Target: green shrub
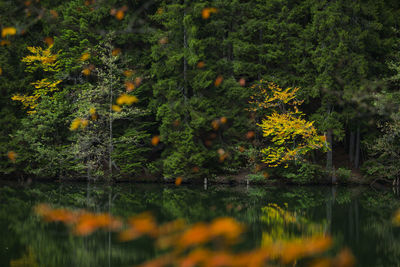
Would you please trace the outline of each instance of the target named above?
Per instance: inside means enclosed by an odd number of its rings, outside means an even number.
[[[261,182],[266,180],[266,179],[262,173],[258,173],[254,174],[249,174],[245,177],[251,182]]]
[[[339,182],[348,182],[352,175],[351,170],[344,168],[338,168],[335,172],[336,175]]]
[[[281,176],[294,182],[300,184],[315,183],[327,177],[327,173],[325,169],[321,166],[316,164],[314,164],[307,162],[302,162],[291,166],[284,171],[282,172]]]

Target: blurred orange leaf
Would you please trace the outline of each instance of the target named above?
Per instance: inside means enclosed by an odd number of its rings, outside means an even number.
[[[123,10],[118,10],[115,15],[116,19],[121,20],[124,18],[125,14]]]
[[[220,121],[217,119],[216,119],[212,121],[211,124],[211,125],[214,130],[218,130],[220,125]]]
[[[169,39],[168,41],[168,37],[164,37],[160,38],[158,42],[159,42],[159,44],[163,45],[168,43]]]
[[[177,177],[175,180],[175,185],[179,186],[182,182],[182,177]]]
[[[216,8],[210,7],[212,8],[205,8],[203,9],[201,14],[203,19],[208,19],[210,17],[211,13],[217,13],[218,10]]]
[[[249,139],[250,139],[254,138],[255,134],[255,132],[253,131],[248,131],[246,134],[246,138]]]
[[[54,39],[51,37],[45,37],[44,42],[49,46],[53,45],[54,43]]]
[[[112,50],[112,56],[117,56],[121,53],[121,49],[120,48],[116,48]]]
[[[59,16],[57,11],[55,10],[50,10],[50,14],[51,14],[53,18],[58,18],[58,16]]]
[[[188,247],[194,245],[202,244],[209,241],[210,237],[210,233],[209,229],[206,224],[202,223],[197,223],[189,229],[184,232],[180,238],[179,242],[178,240],[178,245],[181,247]]]
[[[9,35],[15,35],[16,33],[16,28],[12,27],[6,27],[2,29],[1,37],[3,38]]]
[[[8,157],[11,162],[15,163],[16,161],[17,154],[13,151],[9,151],[7,154]]]
[[[127,91],[130,92],[134,90],[135,89],[135,85],[132,83],[134,82],[128,81],[126,83],[125,81],[125,86]]]
[[[160,143],[160,138],[157,134],[157,136],[153,136],[151,140],[151,144],[154,146],[158,145],[159,141]]]
[[[136,87],[139,87],[142,81],[142,78],[140,77],[136,77],[134,81]]]
[[[134,72],[133,70],[127,69],[129,70],[125,70],[123,73],[124,76],[128,77],[128,78],[132,76]]]
[[[1,40],[0,43],[1,47],[2,46],[10,45],[12,43],[8,40]]]
[[[220,86],[223,80],[223,76],[221,75],[219,75],[216,79],[214,83],[215,86],[218,87]]]
[[[211,225],[211,231],[212,235],[217,236],[222,236],[226,238],[227,240],[232,241],[238,238],[238,237],[243,231],[243,226],[237,222],[233,219],[228,217],[221,217],[223,218],[218,218],[213,221]]]
[[[89,68],[85,68],[82,70],[82,74],[86,76],[89,76],[91,74],[91,70]]]
[[[174,120],[173,125],[174,127],[178,127],[180,125],[180,121],[181,120],[178,119]]]
[[[199,61],[197,64],[197,68],[199,68],[200,69],[205,67],[205,65],[204,61]]]

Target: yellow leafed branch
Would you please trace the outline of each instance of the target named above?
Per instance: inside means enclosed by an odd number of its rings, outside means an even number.
[[[283,164],[287,167],[289,161],[301,159],[310,151],[316,149],[325,148],[325,136],[318,135],[317,131],[312,122],[308,121],[303,118],[303,114],[297,107],[303,103],[295,98],[299,88],[288,88],[284,89],[273,83],[266,83],[262,81],[252,88],[259,91],[251,97],[250,104],[252,104],[252,111],[262,110],[269,111],[270,115],[267,115],[258,126],[262,128],[264,136],[272,143],[261,151],[265,156],[263,160],[269,167],[276,167]]]
[[[51,52],[52,44],[48,48],[43,50],[41,47],[30,47],[26,48],[33,54],[27,56],[22,59],[22,62],[25,62],[27,66],[27,71],[31,72],[38,68],[42,69],[46,72],[56,72],[60,71],[59,64],[57,60],[58,55]],[[19,94],[13,95],[11,99],[15,101],[20,101],[24,107],[29,109],[28,114],[32,114],[36,113],[35,107],[36,109],[40,98],[49,94],[50,93],[58,90],[58,84],[62,82],[61,80],[57,80],[53,81],[48,79],[49,78],[45,78],[32,83],[31,84],[35,88],[32,95],[21,95]]]

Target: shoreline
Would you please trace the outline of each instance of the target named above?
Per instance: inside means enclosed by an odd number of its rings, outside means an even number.
[[[197,178],[183,179],[182,184],[187,185],[205,185],[203,184],[212,185],[246,185],[269,186],[283,186],[287,185],[292,186],[333,186],[337,185],[344,186],[372,186],[372,185],[389,187],[393,185],[389,183],[384,183],[377,181],[364,181],[355,177],[350,178],[348,181],[337,181],[335,184],[329,181],[331,178],[324,180],[308,182],[303,183],[292,181],[286,178],[266,178],[262,180],[253,181],[246,176],[252,173],[248,172],[241,172],[241,173],[229,175],[222,175],[206,180],[207,177],[201,178]],[[128,178],[125,177],[117,179],[91,179],[89,180],[85,177],[71,178],[37,177],[29,177],[21,176],[17,178],[12,175],[0,175],[0,181],[9,181],[25,183],[37,182],[50,183],[85,183],[89,182],[99,184],[126,184],[130,183],[135,184],[175,184],[175,180],[173,179],[164,178],[146,175],[136,177]]]

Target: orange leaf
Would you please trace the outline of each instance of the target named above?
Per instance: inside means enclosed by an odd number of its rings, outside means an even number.
[[[154,146],[156,146],[160,141],[160,137],[158,136],[153,136],[151,140],[151,144]]]
[[[134,82],[128,81],[126,83],[125,81],[125,86],[127,91],[130,92],[135,89],[135,85],[132,83]]]
[[[205,67],[205,65],[204,61],[199,61],[197,64],[197,68],[199,68],[200,69]]]
[[[115,16],[118,20],[122,20],[124,18],[124,14],[125,15],[123,10],[118,10],[115,15]]]
[[[182,177],[177,177],[175,180],[175,185],[179,186],[182,182]]]
[[[214,83],[215,86],[218,87],[220,86],[223,80],[223,76],[221,75],[219,75],[216,79]]]
[[[17,154],[13,151],[9,151],[7,154],[8,157],[11,162],[15,163],[16,161]]]

